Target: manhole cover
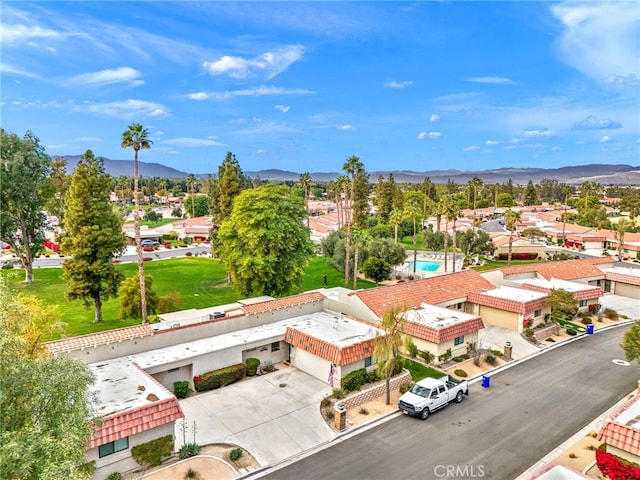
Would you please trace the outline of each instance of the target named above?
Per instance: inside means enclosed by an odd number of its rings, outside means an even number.
[[[612,362],[617,365],[622,366],[630,366],[630,363],[627,361],[619,359],[613,359]]]

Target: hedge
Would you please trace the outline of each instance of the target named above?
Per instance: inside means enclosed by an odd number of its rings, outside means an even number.
[[[219,388],[230,384],[242,379],[246,375],[247,367],[244,363],[240,363],[205,373],[194,377],[194,382],[195,390],[199,392]]]
[[[253,376],[255,375],[260,364],[260,360],[256,358],[247,358],[245,364],[246,362],[246,375],[249,376]]]
[[[167,435],[145,443],[134,446],[131,450],[131,455],[139,465],[156,466],[161,464],[162,460],[170,456],[173,450],[173,435]]]
[[[178,382],[174,382],[174,392],[175,396],[179,399],[182,399],[187,398],[189,391],[189,385],[188,381],[176,381]]]

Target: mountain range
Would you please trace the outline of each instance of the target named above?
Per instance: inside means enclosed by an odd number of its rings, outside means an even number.
[[[453,169],[418,172],[402,170],[376,171],[369,172],[371,183],[376,182],[379,176],[388,177],[391,173],[397,183],[421,183],[427,176],[435,184],[445,184],[450,181],[459,184],[464,184],[477,175],[485,184],[507,183],[510,179],[515,185],[523,185],[529,182],[538,183],[543,179],[554,179],[561,183],[578,185],[588,181],[604,185],[640,185],[640,166],[600,164],[587,164],[550,169],[542,168],[504,168],[474,171],[462,171]],[[139,162],[139,175],[147,177],[174,178],[187,178],[188,173],[157,163]],[[298,181],[301,173],[276,169],[267,169],[258,171],[243,171],[249,178],[259,178],[265,180]],[[102,157],[106,173],[115,176],[133,176],[133,160],[114,160]],[[345,172],[314,172],[309,174],[314,181],[333,181]],[[61,157],[67,161],[67,173],[71,173],[82,156],[79,155],[66,155]],[[197,179],[207,178],[216,174],[196,174]]]

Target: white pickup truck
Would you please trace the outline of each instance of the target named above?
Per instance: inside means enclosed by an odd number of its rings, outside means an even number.
[[[468,395],[468,383],[466,380],[460,381],[448,375],[446,375],[438,379],[432,378],[425,378],[412,385],[410,389],[400,397],[398,407],[405,414],[419,417],[423,420],[427,419],[430,413],[446,406],[452,401],[458,403],[462,402],[464,395]]]

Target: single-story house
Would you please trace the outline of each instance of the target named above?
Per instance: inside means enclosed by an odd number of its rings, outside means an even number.
[[[604,283],[604,291],[631,298],[640,299],[640,269],[616,267],[609,268],[603,268],[602,270],[605,276]]]
[[[603,292],[601,288],[596,286],[592,286],[574,282],[552,278],[549,280],[539,278],[533,279],[525,279],[520,281],[522,288],[549,294],[552,289],[558,290],[562,289],[572,294],[574,298],[578,303],[578,309],[584,311],[588,310],[597,311],[592,305],[599,305],[599,298],[603,296]]]
[[[613,267],[614,260],[609,257],[591,257],[586,258],[553,262],[545,262],[522,265],[504,267],[500,269],[503,281],[515,281],[522,279],[541,277],[548,280],[553,278],[581,283],[594,286],[602,286],[604,281],[604,275],[602,268]]]
[[[614,461],[619,459],[636,464],[640,464],[640,393],[636,393],[632,398],[625,403],[605,421],[599,431],[597,439],[606,444],[606,452],[597,452],[596,457],[598,460],[598,454],[606,456],[612,456],[608,459]]]
[[[473,312],[481,317],[485,324],[495,325],[522,333],[524,329],[533,327],[537,324],[543,323],[546,315],[550,312],[550,308],[545,303],[545,299],[549,296],[545,293],[506,286],[501,287],[479,293],[473,292],[469,294],[468,300],[473,306]]]

